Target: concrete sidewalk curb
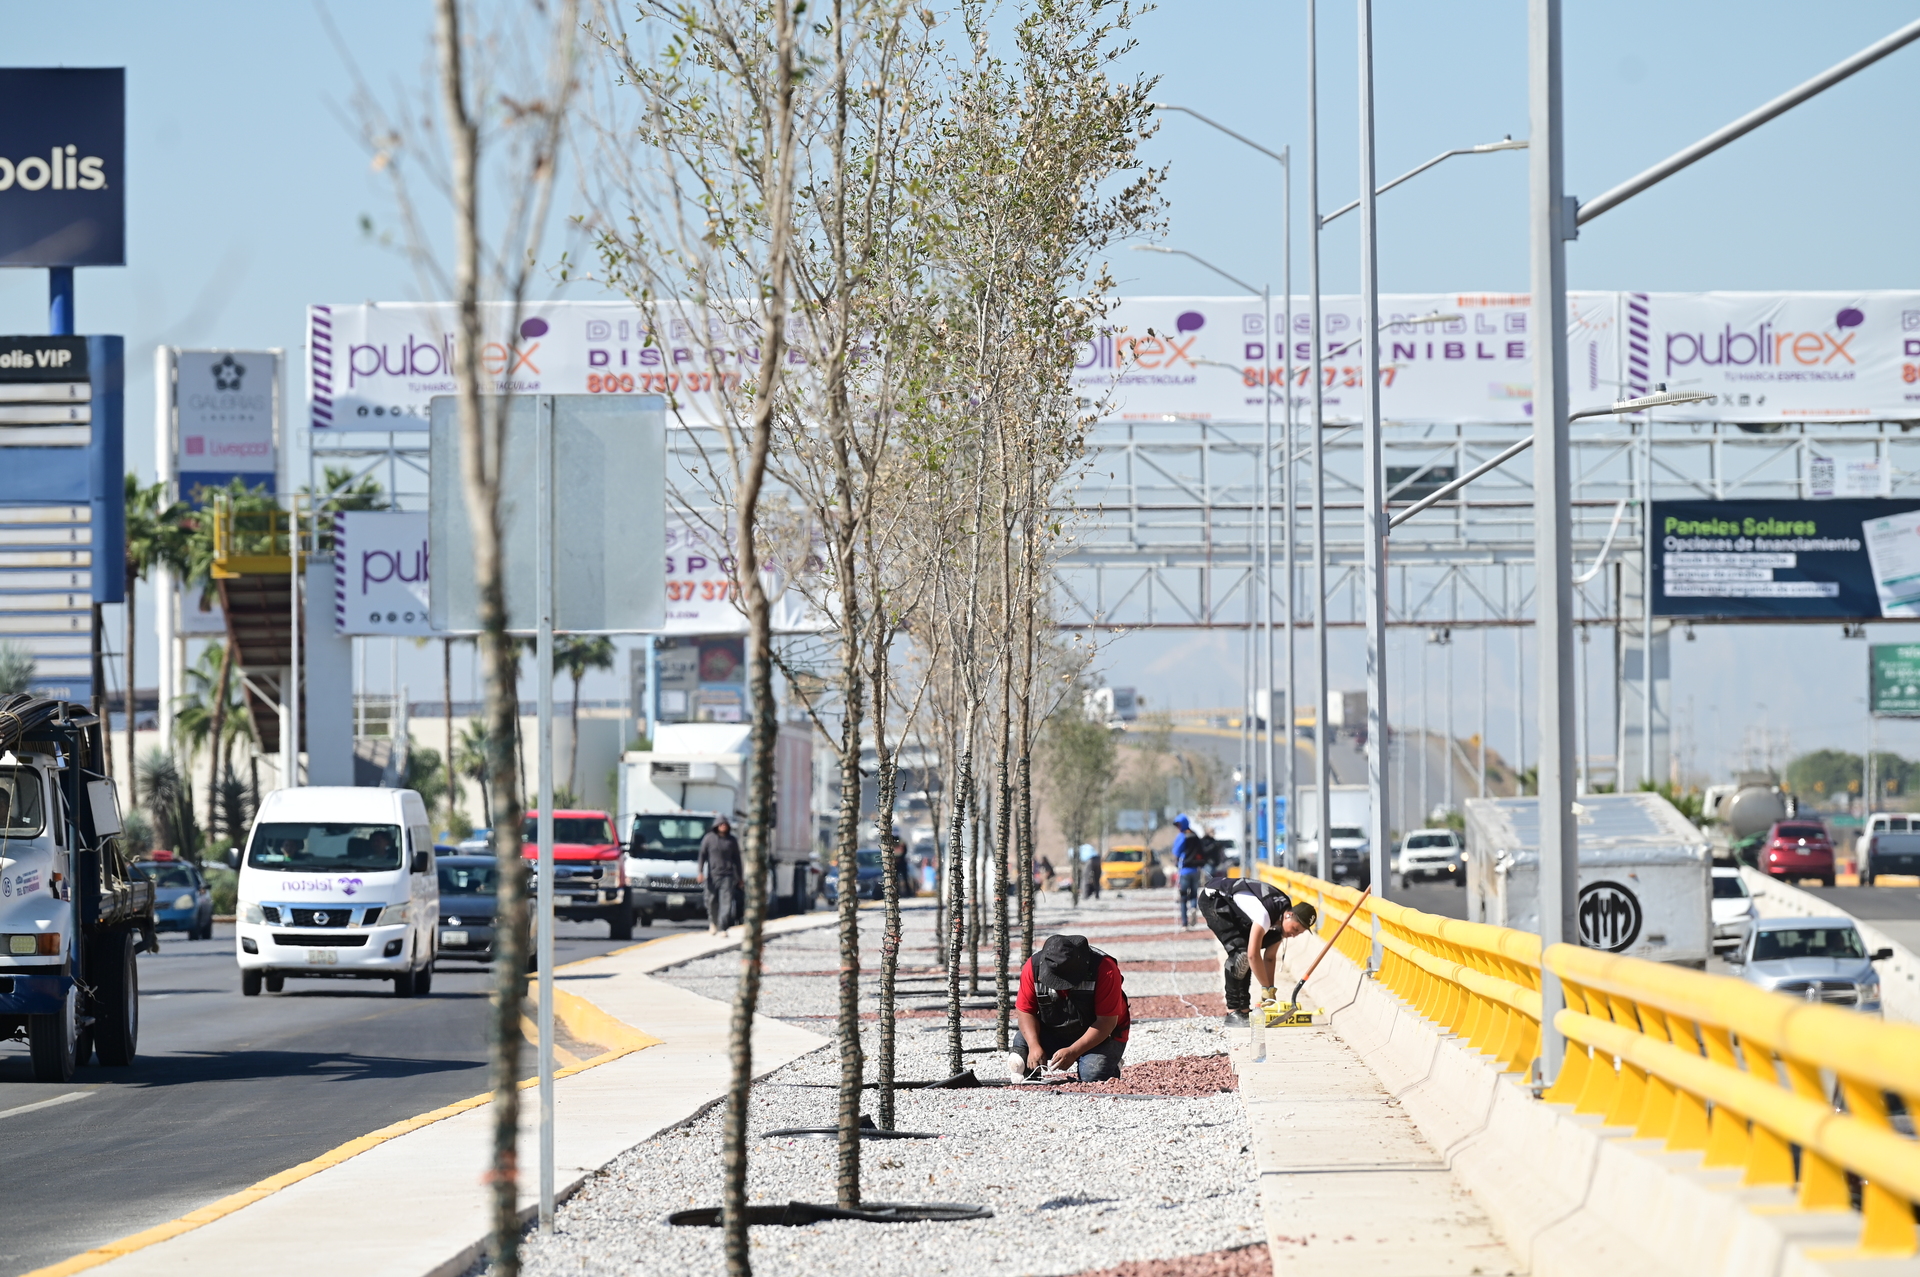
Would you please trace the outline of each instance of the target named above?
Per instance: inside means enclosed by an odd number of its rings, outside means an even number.
[[[1738,1169],[1702,1169],[1700,1153],[1667,1153],[1658,1141],[1634,1139],[1628,1131],[1535,1099],[1519,1077],[1416,1014],[1336,951],[1323,962],[1309,989],[1317,1004],[1327,1006],[1335,1029],[1367,1063],[1481,1204],[1497,1229],[1536,1277],[1615,1277],[1625,1273],[1686,1277],[1815,1277],[1816,1273],[1864,1277],[1916,1272],[1912,1261],[1832,1259],[1826,1255],[1855,1253],[1860,1219],[1851,1213],[1798,1211],[1790,1187],[1743,1188]],[[1304,971],[1317,948],[1288,956],[1293,970]]]
[[[361,1277],[445,1277],[462,1272],[485,1252],[489,1210],[479,1180],[492,1141],[489,1104],[434,1111],[448,1114],[261,1196],[244,1207],[205,1222],[183,1215],[186,1229],[98,1265],[116,1277],[156,1274],[183,1275],[269,1267],[281,1277],[336,1277],[344,1270]],[[564,1200],[609,1162],[650,1137],[694,1118],[724,1097],[730,1006],[653,979],[652,972],[739,947],[738,930],[728,935],[677,934],[555,969],[557,1003],[571,1003],[569,1021],[584,1027],[621,1026],[624,1045],[556,1082],[556,1200]],[[755,1076],[764,1076],[827,1042],[819,1035],[763,1016],[754,1023]],[[530,1220],[537,1210],[537,1100],[524,1092],[521,1128],[521,1215]],[[822,912],[768,922],[768,937],[831,925],[835,916]]]
[[[1920,1024],[1920,956],[1870,921],[1858,918],[1836,904],[1816,896],[1796,886],[1778,881],[1752,868],[1743,866],[1740,873],[1761,907],[1762,916],[1851,916],[1870,951],[1884,947],[1893,949],[1894,957],[1876,965],[1881,975],[1883,1013],[1886,1019]]]

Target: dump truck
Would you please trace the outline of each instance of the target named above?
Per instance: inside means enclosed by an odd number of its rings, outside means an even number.
[[[137,953],[156,949],[154,885],[131,874],[114,782],[107,776],[101,721],[85,706],[21,693],[0,699],[0,1038],[26,1039],[35,1081],[65,1083],[93,1056],[109,1068],[131,1065],[136,1057],[139,1022]]]

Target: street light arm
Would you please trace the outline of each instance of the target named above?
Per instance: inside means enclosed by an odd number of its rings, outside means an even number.
[[[1376,188],[1376,197],[1386,192],[1450,158],[1458,155],[1492,153],[1496,151],[1526,149],[1526,140],[1515,141],[1509,138],[1497,143],[1489,143],[1446,151]],[[1320,222],[1323,228],[1335,219],[1358,208],[1360,202],[1357,198],[1336,210],[1323,216]]]
[[[1581,225],[1734,141],[1803,102],[1920,38],[1920,20],[1916,20],[1844,61],[1783,94],[1719,130],[1579,207],[1576,220]]]
[[[1169,255],[1177,255],[1185,257],[1213,272],[1250,294],[1258,295],[1263,294],[1265,290],[1248,284],[1192,252],[1159,245],[1140,244],[1131,246],[1133,251],[1151,252]]]
[[[1284,165],[1290,164],[1287,154],[1275,152],[1191,108],[1173,104],[1154,102],[1148,104],[1150,108],[1159,111],[1175,111],[1187,114]]]

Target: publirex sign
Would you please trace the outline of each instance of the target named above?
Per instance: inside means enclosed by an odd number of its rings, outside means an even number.
[[[1870,712],[1875,715],[1920,716],[1920,644],[1884,644],[1872,646],[1870,654]]]
[[[1681,501],[1652,503],[1651,545],[1655,615],[1671,617],[1855,620],[1920,617],[1920,499],[1838,499],[1813,501]]]
[[[124,69],[0,68],[0,266],[31,267],[125,265]]]

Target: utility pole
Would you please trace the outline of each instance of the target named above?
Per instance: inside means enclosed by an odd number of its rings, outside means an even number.
[[[1387,608],[1386,547],[1389,527],[1384,488],[1382,423],[1380,417],[1379,300],[1375,174],[1375,140],[1371,0],[1358,0],[1361,265],[1363,368],[1363,511],[1366,641],[1367,723],[1366,767],[1370,809],[1368,831],[1371,882],[1375,896],[1391,898],[1391,823],[1386,782],[1387,753]],[[1379,971],[1383,957],[1379,918],[1374,916],[1372,966]]]
[[[1320,211],[1317,114],[1317,0],[1307,0],[1309,175],[1311,360],[1312,396],[1310,467],[1313,477],[1313,586],[1312,603],[1315,637],[1316,714],[1314,735],[1317,877],[1330,877],[1330,818],[1328,640],[1325,613],[1326,585],[1326,554],[1324,440],[1324,354],[1320,243],[1322,223]]]
[[[1571,788],[1574,748],[1570,483],[1567,364],[1565,242],[1577,233],[1575,209],[1563,190],[1561,45],[1562,31],[1560,0],[1529,0],[1530,281],[1534,351],[1535,557],[1540,690],[1538,921],[1543,948],[1578,937],[1573,910],[1578,882],[1577,837]],[[1542,967],[1541,1056],[1537,1081],[1549,1084],[1558,1074],[1567,1048],[1553,1020],[1565,1001],[1558,975]]]

